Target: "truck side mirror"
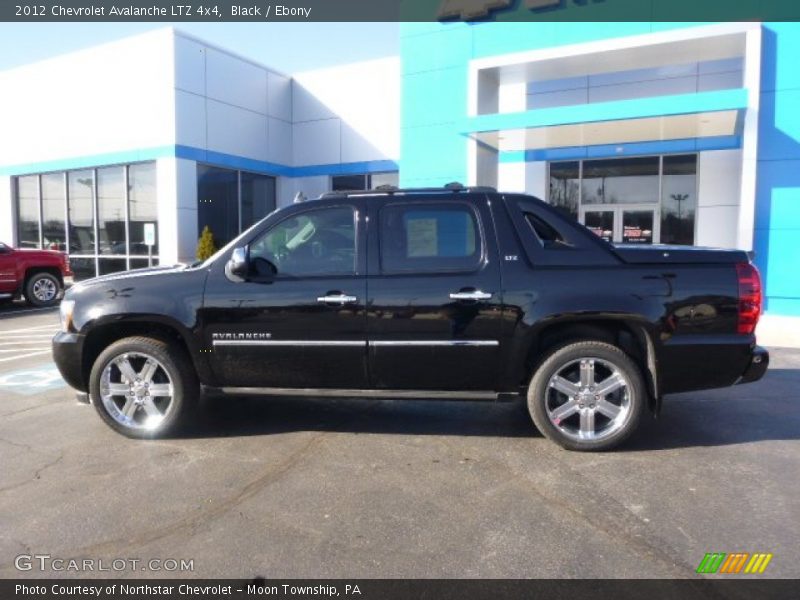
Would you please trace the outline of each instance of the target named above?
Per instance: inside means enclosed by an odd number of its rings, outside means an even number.
[[[249,264],[246,247],[238,247],[233,249],[233,252],[226,266],[226,270],[229,274],[239,278],[246,278],[249,272]]]

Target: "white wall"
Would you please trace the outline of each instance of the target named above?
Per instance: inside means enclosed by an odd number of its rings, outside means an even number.
[[[10,245],[16,245],[17,241],[16,238],[15,227],[14,210],[12,202],[12,185],[10,176],[0,176],[0,241]]]
[[[291,165],[292,131],[292,86],[288,77],[250,60],[217,48],[181,32],[176,32],[174,39],[175,65],[176,143],[202,149],[284,165]]]
[[[742,175],[742,150],[702,151],[698,156],[698,206],[696,220],[696,245],[703,246],[733,248],[737,247],[737,241],[740,198],[740,190]]]
[[[527,87],[527,108],[534,109],[628,99],[729,89],[742,87],[743,77],[743,61],[740,57],[727,59],[678,64],[666,64],[657,68],[638,69],[544,81],[531,82]]]
[[[174,143],[174,77],[171,30],[164,29],[62,56],[0,73],[0,87],[3,91],[0,101],[0,129],[3,139],[14,143],[0,143],[0,165],[16,165],[161,146]]]
[[[547,201],[549,183],[547,176],[548,171],[547,166],[547,162],[544,161],[526,162],[525,181],[526,192],[542,200]]]
[[[401,77],[399,57],[390,57],[296,74],[293,79],[294,165],[299,165],[343,163],[388,159],[397,160],[399,155]]]

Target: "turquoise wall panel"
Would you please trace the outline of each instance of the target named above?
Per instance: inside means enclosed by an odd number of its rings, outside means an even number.
[[[401,124],[405,128],[447,123],[453,123],[462,115],[466,113],[467,97],[467,71],[464,65],[453,67],[404,75],[401,108]]]
[[[465,57],[471,53],[472,33],[470,28],[462,26],[451,28],[443,29],[439,32],[411,37],[403,39],[402,54],[402,70],[404,74],[458,66],[466,67]]]
[[[764,25],[763,31],[761,88],[762,92],[767,91],[795,89],[800,89],[800,71],[797,61],[800,56],[800,36],[797,23],[772,23]],[[780,49],[778,48],[778,40],[780,40]],[[780,61],[778,54],[780,50]]]
[[[759,142],[756,205],[755,241],[756,261],[762,273],[766,292],[766,308],[769,313],[800,316],[800,247],[800,109],[800,76],[796,65],[800,54],[800,24],[795,23],[765,24],[763,31],[762,58],[762,89],[759,119]]]
[[[466,120],[467,65],[471,59],[610,38],[703,25],[699,22],[568,23],[547,21],[547,12],[542,12],[540,22],[463,24],[416,23],[404,25],[401,30],[404,81],[402,99],[401,184],[409,186],[441,185],[454,180],[465,181],[467,140],[460,133]],[[767,311],[777,314],[800,315],[800,278],[797,274],[800,263],[800,91],[800,23],[766,23],[763,30],[762,91],[761,99],[755,241],[756,259],[765,281]],[[712,5],[734,11],[729,1],[713,0],[699,8],[697,0],[675,0],[669,8],[671,14],[684,9],[687,18],[702,19],[702,11]],[[587,156],[598,149],[582,147],[548,150],[548,159]],[[652,2],[625,0],[629,11],[659,10]],[[514,20],[520,17],[512,12],[496,14],[497,20]],[[600,10],[601,4],[588,3],[574,10],[586,11]],[[642,103],[633,102],[629,117],[642,111]],[[749,7],[737,5],[734,10],[747,11]],[[504,158],[520,160],[522,154]]]

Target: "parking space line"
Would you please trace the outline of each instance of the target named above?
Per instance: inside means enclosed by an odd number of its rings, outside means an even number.
[[[49,311],[56,312],[57,308],[47,307],[45,308],[41,308],[27,309],[12,311],[5,313],[0,313],[0,320],[14,317],[21,314],[25,314],[34,312],[38,312]]]
[[[48,354],[52,351],[49,349],[25,354],[10,357],[0,358],[0,362],[5,362],[18,359],[47,354]]]
[[[18,340],[22,340],[34,338],[48,338],[53,336],[55,332],[42,334],[32,334],[24,335],[20,334],[4,335],[0,331],[0,336],[3,339]]]
[[[4,342],[0,342],[0,346],[22,346],[34,344],[42,344],[45,340],[31,340],[29,341],[24,341]]]
[[[10,352],[18,352],[21,350],[24,352],[29,352],[32,350],[49,350],[50,348],[46,346],[37,346],[33,348],[0,348],[0,353],[8,354]]]
[[[17,329],[7,330],[0,330],[0,333],[6,334],[10,334],[32,332],[41,332],[41,330],[53,330],[57,329],[57,326],[53,324],[48,324],[48,325]]]

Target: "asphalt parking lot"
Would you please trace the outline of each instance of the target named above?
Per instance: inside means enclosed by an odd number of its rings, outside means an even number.
[[[291,398],[207,398],[188,434],[178,439],[143,442],[123,438],[104,425],[91,407],[78,404],[56,372],[47,347],[58,323],[57,310],[31,311],[18,306],[0,311],[0,577],[80,576],[74,572],[16,571],[13,560],[20,554],[44,554],[64,558],[193,560],[193,571],[167,574],[197,577],[471,577],[504,578],[561,577],[691,577],[706,552],[773,552],[766,577],[800,577],[800,350],[772,349],[772,367],[763,381],[748,386],[668,397],[659,420],[648,419],[635,439],[618,452],[582,455],[561,450],[537,434],[521,405],[469,402],[336,400]],[[96,575],[159,577],[167,573],[129,569]]]

